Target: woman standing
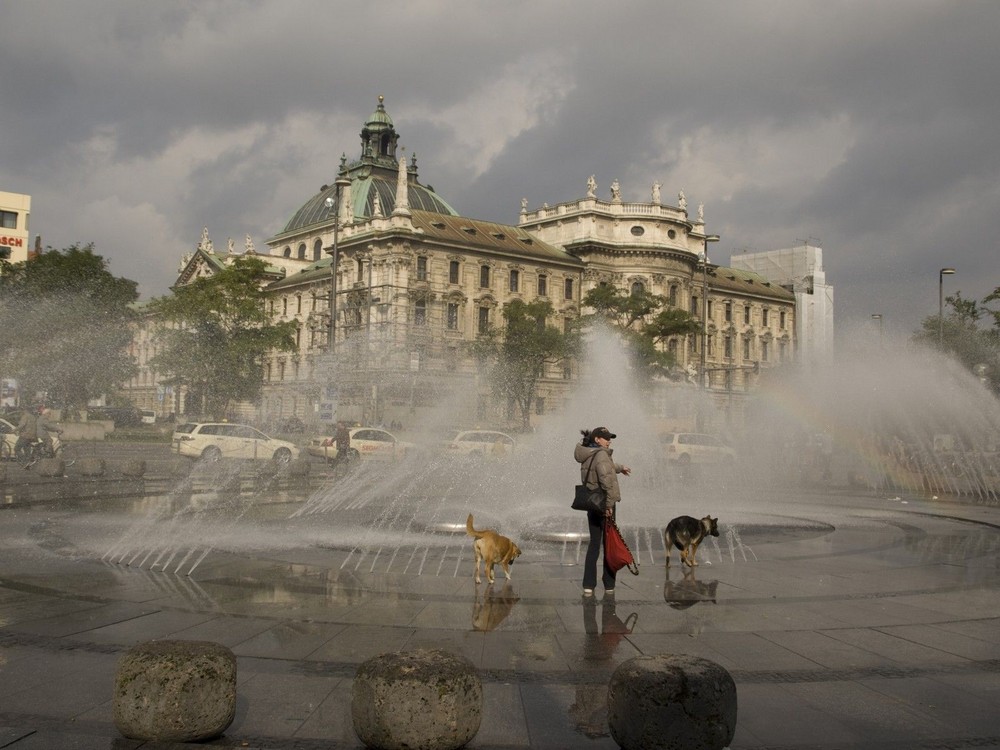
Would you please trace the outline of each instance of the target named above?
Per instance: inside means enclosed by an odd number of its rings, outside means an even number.
[[[583,596],[592,596],[596,587],[597,571],[597,559],[603,544],[604,518],[615,518],[615,506],[621,499],[617,476],[618,472],[627,476],[632,472],[629,467],[614,463],[610,443],[617,436],[605,427],[599,427],[592,430],[580,430],[583,437],[581,443],[575,446],[574,459],[581,464],[581,483],[593,490],[600,488],[605,496],[603,512],[587,511],[590,538],[586,554],[583,584]],[[606,595],[614,593],[616,573],[608,568],[605,561],[602,580]]]

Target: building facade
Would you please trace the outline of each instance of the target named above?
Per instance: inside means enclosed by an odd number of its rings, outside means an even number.
[[[702,388],[727,395],[748,390],[763,369],[794,358],[795,305],[792,293],[756,274],[710,264],[705,251],[708,243],[702,206],[691,218],[682,192],[675,206],[663,204],[655,184],[649,202],[624,202],[616,181],[607,200],[597,198],[594,177],[579,200],[530,210],[524,200],[517,226],[464,218],[419,178],[416,159],[397,156],[398,135],[381,99],[361,130],[361,155],[353,161],[342,158],[335,180],[305,201],[281,231],[266,241],[274,278],[267,283],[268,309],[275,319],[297,323],[296,351],[271,355],[265,366],[262,403],[244,406],[239,416],[269,427],[295,415],[308,423],[336,418],[386,424],[423,421],[447,403],[451,424],[514,422],[509,406],[492,403],[467,345],[491,327],[501,325],[503,307],[514,300],[549,300],[554,311],[547,324],[565,329],[584,312],[581,301],[588,290],[602,283],[631,291],[642,289],[664,296],[669,305],[708,320],[704,335],[678,336],[666,343],[679,365],[677,380],[667,387]],[[559,406],[577,374],[574,363],[558,363],[541,372],[535,409],[539,417]],[[231,241],[227,254],[215,253],[205,232],[197,251],[184,259],[178,283],[206,274],[235,255]],[[182,398],[176,393],[172,411],[184,412]]]
[[[23,262],[27,260],[29,251],[31,196],[22,194],[0,191],[0,259],[13,263]]]

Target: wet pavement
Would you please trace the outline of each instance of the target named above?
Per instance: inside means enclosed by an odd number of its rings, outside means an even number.
[[[484,685],[484,716],[472,748],[615,748],[606,725],[606,684],[615,667],[634,656],[678,653],[710,658],[730,671],[737,685],[740,716],[732,748],[1000,748],[1000,554],[1000,507],[950,499],[860,496],[840,491],[775,497],[767,515],[719,512],[723,538],[701,547],[697,570],[664,569],[662,547],[637,537],[641,575],[620,574],[615,596],[582,597],[579,547],[527,540],[510,582],[475,586],[468,537],[422,542],[419,537],[364,546],[309,535],[316,523],[349,524],[349,510],[293,522],[301,500],[285,494],[241,528],[209,523],[209,535],[228,536],[228,543],[213,548],[172,514],[170,523],[135,529],[136,507],[86,501],[12,504],[0,510],[0,748],[153,748],[120,737],[113,724],[111,702],[116,662],[136,642],[166,638],[212,640],[232,648],[239,661],[237,716],[225,735],[208,746],[263,748],[360,748],[349,719],[351,681],[359,663],[386,651],[435,646],[464,655],[478,667]],[[243,513],[232,499],[227,510]]]

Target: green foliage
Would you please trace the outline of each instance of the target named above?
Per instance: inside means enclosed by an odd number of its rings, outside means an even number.
[[[516,299],[504,307],[503,314],[505,324],[503,329],[494,328],[479,337],[472,345],[473,352],[486,372],[495,395],[499,400],[515,402],[520,412],[523,425],[529,428],[531,410],[537,391],[537,385],[545,366],[573,356],[577,350],[577,336],[573,333],[565,333],[545,322],[553,312],[552,304],[546,299],[528,303]]]
[[[172,295],[154,299],[149,309],[158,324],[157,337],[160,349],[150,364],[169,377],[167,383],[186,386],[191,390],[189,400],[204,413],[222,418],[232,402],[241,400],[254,401],[259,397],[263,381],[263,368],[266,357],[272,351],[294,351],[296,324],[291,321],[272,323],[265,309],[265,295],[262,289],[266,265],[260,258],[242,256],[216,274],[176,288]]]
[[[0,352],[4,377],[17,378],[24,394],[46,393],[49,401],[66,407],[83,408],[89,399],[116,390],[135,373],[135,362],[127,352],[132,339],[131,323],[135,318],[131,305],[138,299],[137,283],[111,275],[104,259],[95,253],[92,243],[82,247],[78,244],[60,251],[51,248],[23,263],[5,265],[0,280]]]
[[[583,300],[584,305],[594,309],[595,313],[584,318],[584,325],[600,321],[608,323],[622,334],[631,356],[633,371],[648,378],[657,375],[669,375],[676,364],[674,357],[666,350],[670,338],[700,333],[702,329],[701,323],[687,312],[667,305],[667,298],[644,291],[629,293],[608,285],[600,285],[588,291]]]
[[[939,348],[955,357],[969,370],[974,371],[981,365],[987,366],[984,375],[993,391],[1000,391],[1000,310],[995,310],[988,305],[1000,300],[1000,286],[980,302],[963,298],[960,292],[945,298],[945,313],[943,317],[929,316],[923,320],[921,330],[914,335],[914,340],[935,348]],[[980,321],[984,318],[990,319],[993,324],[991,328],[980,327]]]

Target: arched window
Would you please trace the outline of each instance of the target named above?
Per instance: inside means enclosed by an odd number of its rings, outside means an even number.
[[[512,292],[519,292],[519,270],[511,270],[509,277],[509,290]]]
[[[677,306],[678,288],[676,284],[672,284],[669,288],[668,297],[668,301],[669,305],[673,306]]]
[[[490,267],[487,265],[482,265],[480,271],[480,288],[489,288],[490,284]]]
[[[306,247],[305,243],[301,243],[298,248],[298,253],[297,257],[304,260],[306,257]]]
[[[291,256],[291,248],[289,247],[285,247],[283,253],[283,257],[288,258],[292,257]]]
[[[635,296],[644,292],[645,288],[644,284],[640,281],[634,281],[631,285],[631,295]]]
[[[314,242],[313,255],[312,261],[317,261],[321,259],[322,255],[322,240],[318,239]]]

